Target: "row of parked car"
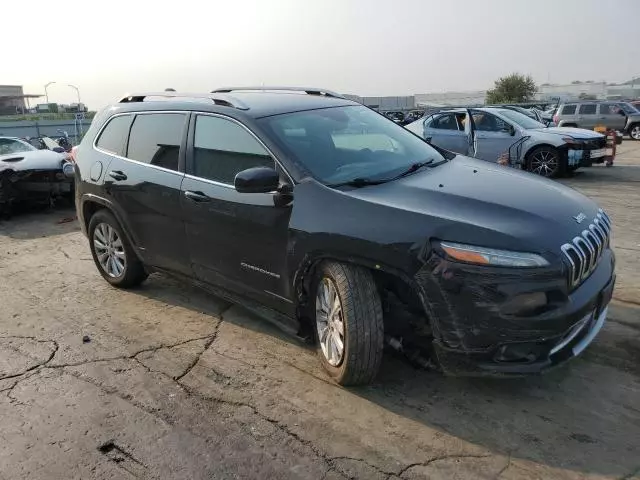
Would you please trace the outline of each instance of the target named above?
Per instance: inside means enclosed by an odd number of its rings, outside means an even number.
[[[616,132],[618,144],[622,139],[622,133],[634,140],[640,140],[640,113],[633,104],[625,102],[599,101],[564,103],[548,112],[511,105],[492,106],[473,108],[451,108],[432,113],[406,126],[410,130],[434,145],[458,153],[493,162],[503,161],[531,172],[547,177],[557,177],[581,168],[605,162],[608,158],[606,136],[593,130],[599,127],[603,130]]]

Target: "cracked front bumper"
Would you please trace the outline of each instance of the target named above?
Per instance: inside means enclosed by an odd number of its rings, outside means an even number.
[[[591,276],[574,291],[568,292],[565,277],[560,271],[536,272],[530,270],[510,271],[458,264],[440,259],[432,259],[425,269],[434,267],[433,262],[439,263],[428,275],[425,270],[415,279],[423,291],[426,313],[432,320],[434,335],[434,353],[444,372],[455,375],[490,375],[497,376],[539,373],[579,355],[595,338],[604,325],[615,282],[613,251],[607,250]],[[534,311],[506,312],[504,306],[515,297],[533,292],[544,292],[548,299],[547,305]]]

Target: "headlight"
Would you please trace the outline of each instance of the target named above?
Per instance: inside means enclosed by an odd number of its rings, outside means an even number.
[[[582,143],[571,137],[562,137],[562,139],[566,144],[573,145],[579,145]]]
[[[549,265],[549,262],[539,255],[532,253],[503,250],[463,244],[450,242],[440,242],[441,248],[448,256],[454,260],[480,265],[486,265],[508,267],[540,267]]]

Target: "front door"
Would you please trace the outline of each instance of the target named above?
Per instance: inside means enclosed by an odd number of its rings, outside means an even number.
[[[495,115],[484,111],[474,110],[472,112],[474,132],[475,156],[476,158],[491,162],[497,162],[501,156],[509,152],[509,147],[521,137],[520,130]]]
[[[181,273],[190,274],[190,268],[185,247],[186,238],[180,205],[180,190],[184,175],[180,170],[181,147],[186,130],[188,114],[177,113],[148,113],[115,117],[108,123],[98,139],[96,147],[108,158],[104,184],[105,189],[112,198],[143,257],[144,262],[153,266]],[[113,137],[125,136],[123,140],[116,142]]]
[[[187,155],[187,174],[182,186],[181,203],[184,215],[191,265],[197,276],[205,282],[247,295],[284,313],[292,313],[293,303],[288,297],[286,260],[291,206],[274,206],[274,193],[263,194],[238,193],[233,186],[235,175],[241,171],[254,167],[275,167],[275,160],[260,141],[242,125],[227,117],[208,114],[196,114],[191,121]]]
[[[602,103],[600,106],[600,121],[610,129],[621,131],[623,131],[626,125],[626,115],[623,109],[619,105],[611,103]]]

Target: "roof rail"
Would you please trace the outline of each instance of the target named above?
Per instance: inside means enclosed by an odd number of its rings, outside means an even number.
[[[215,95],[212,93],[184,93],[172,91],[165,91],[161,92],[152,92],[133,94],[129,94],[120,99],[118,103],[130,103],[143,102],[149,97],[159,97],[165,99],[173,98],[178,99],[203,99],[210,100],[216,105],[230,107],[242,110],[249,110],[248,106],[239,100],[229,95]]]
[[[303,92],[309,95],[319,95],[338,98],[345,98],[343,95],[324,88],[306,87],[293,87],[271,86],[258,86],[256,87],[226,87],[215,89],[210,93],[230,93],[234,91],[276,91]]]

